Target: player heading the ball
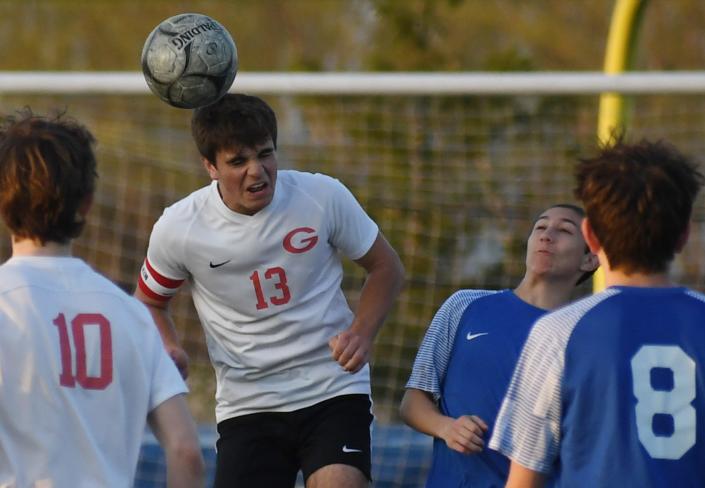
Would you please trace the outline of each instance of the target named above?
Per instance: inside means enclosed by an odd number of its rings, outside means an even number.
[[[401,288],[404,270],[397,254],[348,189],[340,181],[326,175],[278,169],[276,114],[262,98],[239,94],[227,94],[215,103],[194,110],[191,130],[204,167],[213,182],[167,208],[153,228],[136,296],[148,305],[177,364],[186,372],[188,359],[178,339],[167,305],[185,279],[190,281],[192,296],[204,330],[217,381],[216,414],[219,434],[215,485],[219,487],[239,486],[292,488],[300,468],[307,482],[319,487],[366,487],[371,474],[370,435],[371,414],[369,357],[374,339]],[[351,311],[341,288],[343,275],[342,256],[346,256],[368,272],[355,314]]]

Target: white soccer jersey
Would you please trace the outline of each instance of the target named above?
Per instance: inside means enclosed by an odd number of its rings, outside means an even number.
[[[88,488],[132,486],[148,412],[175,395],[186,392],[186,386],[167,354],[146,307],[95,272],[80,259],[67,257],[14,257],[0,267],[0,487]]]
[[[220,198],[216,182],[195,192],[167,209],[154,227],[139,284],[144,293],[156,299],[167,299],[175,294],[181,283],[187,279],[191,282],[193,300],[206,334],[209,353],[217,377],[216,416],[218,422],[233,417],[257,412],[290,411],[306,407],[338,395],[370,392],[368,365],[356,374],[347,373],[332,359],[328,340],[351,325],[353,315],[340,288],[343,274],[339,251],[352,259],[359,259],[371,248],[379,230],[348,190],[338,181],[325,175],[279,170],[273,201],[266,208],[250,216],[231,211]]]

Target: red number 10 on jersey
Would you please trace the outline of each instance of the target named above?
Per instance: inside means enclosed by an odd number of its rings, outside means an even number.
[[[71,329],[73,340],[73,348],[71,344],[66,319],[63,313],[59,313],[52,323],[58,328],[61,359],[61,372],[59,378],[61,386],[74,388],[77,384],[85,389],[103,390],[113,381],[112,341],[110,323],[102,314],[90,313],[79,313],[71,321]],[[98,326],[100,349],[100,373],[96,376],[89,376],[85,335],[85,326]],[[75,355],[75,374],[72,353],[72,348]]]

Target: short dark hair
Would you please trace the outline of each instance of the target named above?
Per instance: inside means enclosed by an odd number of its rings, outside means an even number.
[[[250,147],[260,144],[271,138],[276,148],[277,141],[277,123],[275,113],[265,101],[258,97],[241,94],[227,94],[215,103],[196,109],[193,113],[191,124],[192,135],[200,154],[210,162],[215,163],[216,154],[220,150],[241,146]]]
[[[693,203],[704,181],[697,165],[673,146],[663,141],[650,142],[646,139],[634,144],[625,143],[623,136],[618,136],[612,143],[602,146],[595,157],[580,159],[576,171],[576,197],[584,204],[588,221],[605,252],[611,267],[629,274],[637,272],[654,273],[666,271],[686,230],[691,216]]]
[[[583,208],[577,205],[569,203],[559,203],[550,206],[545,209],[548,210],[554,208],[565,208],[571,210],[577,214],[581,217],[585,217],[585,212]]]
[[[65,243],[81,234],[85,221],[78,213],[80,207],[93,195],[97,176],[95,155],[93,151],[94,137],[83,125],[61,113],[50,118],[33,114],[28,107],[13,116],[4,117],[0,129],[0,214],[10,231],[17,237],[38,240],[42,245],[50,241]]]

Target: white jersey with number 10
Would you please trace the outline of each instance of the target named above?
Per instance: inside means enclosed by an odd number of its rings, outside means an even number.
[[[164,348],[146,307],[95,272],[80,259],[68,257],[33,257],[13,257],[0,267],[0,486],[34,486],[88,488],[132,485],[148,413],[169,398],[186,391],[186,386]]]

